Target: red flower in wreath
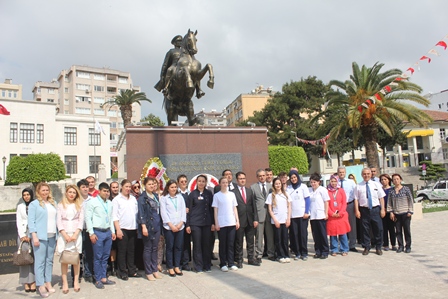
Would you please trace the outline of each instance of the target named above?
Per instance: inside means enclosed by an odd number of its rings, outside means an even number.
[[[160,171],[159,169],[153,168],[148,171],[148,176],[155,177],[157,176]]]

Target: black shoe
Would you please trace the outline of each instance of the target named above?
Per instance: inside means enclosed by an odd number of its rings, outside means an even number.
[[[120,273],[118,270],[117,272],[117,278],[122,279],[122,280],[127,281],[128,279],[128,275],[125,273]]]
[[[235,263],[235,265],[236,265],[238,269],[242,269],[243,268],[243,264],[241,263]]]
[[[376,254],[379,255],[383,255],[383,253],[381,249],[376,249]]]
[[[321,258],[322,255],[318,254],[316,254],[312,257],[315,259],[317,259]]]
[[[364,255],[368,255],[370,250],[370,249],[365,248],[362,254]]]
[[[131,275],[129,275],[129,277],[134,278],[141,278],[142,276],[142,275],[136,272],[137,273],[135,273]]]
[[[183,271],[191,271],[191,267],[188,265],[183,265],[182,268]]]
[[[256,261],[261,265],[262,262],[262,258],[257,258]]]
[[[256,260],[252,260],[254,261],[248,261],[248,264],[251,265],[256,266],[260,266],[260,263]]]
[[[411,251],[411,249],[410,248],[406,248],[405,251],[405,253],[410,253]]]
[[[322,259],[327,259],[328,257],[328,255],[323,255],[319,258]]]
[[[358,250],[357,249],[353,247],[354,248],[350,248],[349,251],[354,252],[358,252]]]
[[[212,255],[211,259],[214,260],[218,260],[218,259],[215,254],[212,254]]]
[[[396,253],[400,253],[403,252],[403,248],[401,247],[399,247],[396,252]]]
[[[272,261],[276,261],[276,258],[273,256],[267,258]]]
[[[268,254],[267,253],[263,253],[262,257],[268,257]]]
[[[92,276],[85,276],[84,279],[85,282],[93,283],[93,279]]]

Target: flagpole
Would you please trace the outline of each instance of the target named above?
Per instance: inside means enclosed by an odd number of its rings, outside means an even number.
[[[94,160],[95,166],[94,168],[95,172],[94,177],[95,175],[95,181],[97,181],[97,174],[98,166],[96,158],[97,158],[96,155],[96,142],[95,138],[93,138],[94,150]],[[93,116],[94,131],[96,134],[96,124],[95,119]]]

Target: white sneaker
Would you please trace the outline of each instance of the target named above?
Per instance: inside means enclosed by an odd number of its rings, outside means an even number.
[[[284,258],[280,258],[279,261],[281,263],[286,263],[286,260]]]
[[[238,269],[238,267],[234,265],[230,267],[230,270],[235,271],[239,270]]]
[[[222,268],[221,266],[221,271],[225,272],[229,272],[227,271],[229,270],[227,266],[223,266]]]
[[[285,258],[285,262],[287,263],[290,263],[290,258]]]

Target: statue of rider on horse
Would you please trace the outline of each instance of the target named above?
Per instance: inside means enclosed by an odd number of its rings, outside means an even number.
[[[213,90],[214,84],[214,79],[213,68],[211,64],[207,64],[201,70],[201,63],[194,57],[198,51],[196,45],[196,39],[197,31],[193,33],[189,28],[187,33],[183,38],[179,35],[174,37],[171,42],[175,47],[167,52],[161,71],[161,77],[159,81],[154,87],[160,92],[164,93],[164,107],[167,114],[168,121],[168,125],[173,125],[172,121],[177,121],[179,116],[186,116],[190,127],[198,122],[194,116],[194,110],[193,103],[191,99],[195,91],[198,99],[205,95],[200,86],[200,82],[207,72],[209,72],[209,79],[206,85]]]

